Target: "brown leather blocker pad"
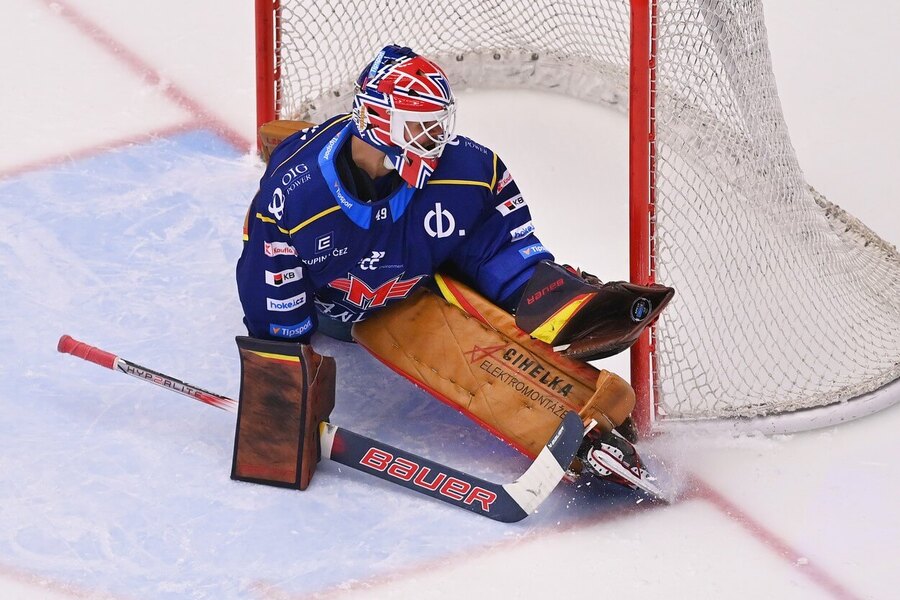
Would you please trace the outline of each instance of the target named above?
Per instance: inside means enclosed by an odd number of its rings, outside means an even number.
[[[335,377],[335,359],[317,354],[309,345],[269,341],[240,336],[236,338],[241,360],[241,384],[231,478],[239,480],[304,490],[309,485],[320,456],[318,433],[318,422],[327,419],[334,405]]]
[[[536,456],[547,442],[567,410],[577,411],[586,423],[595,418],[602,431],[608,431],[623,422],[633,409],[635,398],[630,385],[615,374],[560,355],[545,343],[534,339],[515,326],[513,317],[470,288],[445,276],[437,276],[442,291],[455,305],[428,290],[423,290],[353,326],[353,337],[378,359],[443,401],[453,406],[527,455]]]

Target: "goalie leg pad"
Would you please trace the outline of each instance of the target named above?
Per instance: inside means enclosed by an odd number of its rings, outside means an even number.
[[[608,431],[622,423],[633,410],[635,398],[632,388],[618,376],[556,353],[546,343],[533,339],[515,325],[513,317],[470,288],[445,276],[435,277],[446,300],[428,290],[422,290],[353,327],[353,338],[377,358],[433,395],[459,410],[508,443],[532,457],[539,453],[568,410],[577,412],[585,422],[595,419],[601,430]]]
[[[303,121],[281,120],[275,120],[264,124],[259,128],[258,133],[260,151],[263,159],[267,164],[273,151],[283,140],[297,132],[314,126],[315,124]]]
[[[318,423],[327,419],[334,405],[335,375],[335,359],[319,355],[308,345],[268,341],[241,336],[236,338],[241,360],[241,384],[231,478],[238,480],[303,490],[309,485],[319,459]]]

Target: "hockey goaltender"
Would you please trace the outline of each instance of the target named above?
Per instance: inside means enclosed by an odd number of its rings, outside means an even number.
[[[350,114],[337,115],[319,124],[280,120],[263,126],[260,134],[268,164],[245,220],[242,252],[235,274],[249,336],[238,337],[242,374],[232,477],[241,480],[306,489],[318,461],[318,423],[327,419],[334,404],[335,359],[317,354],[309,343],[314,332],[359,344],[387,365],[526,454],[537,456],[568,411],[575,411],[586,425],[595,424],[585,437],[570,469],[633,487],[652,489],[651,479],[634,449],[629,416],[636,403],[632,388],[621,377],[586,363],[627,349],[658,316],[674,294],[673,288],[601,281],[572,267],[559,265],[537,236],[528,207],[509,170],[495,152],[454,131],[456,103],[445,74],[435,63],[402,46],[387,46],[360,72]]]

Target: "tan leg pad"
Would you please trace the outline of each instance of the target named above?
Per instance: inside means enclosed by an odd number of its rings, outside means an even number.
[[[281,120],[275,120],[264,124],[259,128],[258,135],[260,142],[260,148],[262,156],[265,162],[268,162],[272,152],[283,140],[298,131],[314,126],[315,124],[303,121]]]
[[[634,410],[634,393],[629,384],[616,375],[562,356],[545,343],[534,339],[516,327],[513,317],[470,288],[445,276],[437,276],[445,300],[426,289],[354,326],[353,337],[381,361],[463,413],[526,454],[536,456],[544,446],[567,411],[577,411],[586,423],[595,418],[604,431],[618,425]]]

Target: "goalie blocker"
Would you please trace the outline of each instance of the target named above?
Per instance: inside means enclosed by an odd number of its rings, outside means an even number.
[[[236,338],[241,362],[241,381],[231,478],[238,480],[306,490],[320,458],[319,423],[328,419],[334,405],[336,368],[334,358],[318,355],[309,345],[269,341],[240,336]]]

